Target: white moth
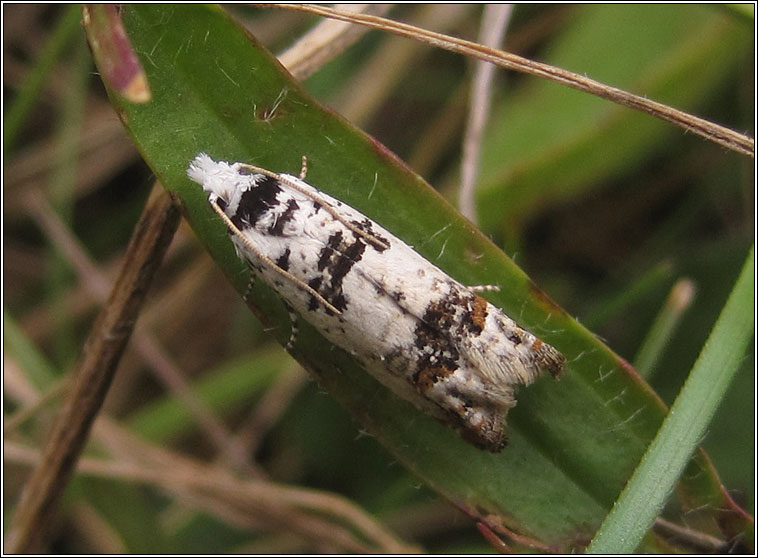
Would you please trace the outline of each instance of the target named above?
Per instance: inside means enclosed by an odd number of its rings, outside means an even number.
[[[464,439],[485,450],[500,451],[506,444],[506,413],[515,405],[514,392],[518,385],[530,385],[545,369],[557,377],[562,373],[565,361],[561,353],[523,329],[500,310],[475,293],[488,287],[465,287],[417,253],[412,248],[360,212],[304,182],[305,163],[300,177],[276,173],[244,163],[217,162],[202,152],[190,164],[187,175],[207,192],[212,208],[226,224],[239,257],[284,299],[295,319],[293,310],[317,329],[327,340],[349,352],[370,374],[401,397],[458,430]],[[297,330],[294,320],[290,348]]]

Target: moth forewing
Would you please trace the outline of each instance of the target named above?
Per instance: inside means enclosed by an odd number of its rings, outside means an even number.
[[[238,254],[252,270],[281,296],[295,316],[299,314],[331,342],[350,353],[372,376],[403,398],[458,430],[464,439],[483,449],[498,451],[506,445],[505,417],[513,405],[516,386],[531,384],[545,369],[558,377],[566,363],[562,354],[519,326],[503,312],[435,266],[394,235],[357,210],[305,183],[305,164],[300,177],[276,173],[244,163],[217,162],[202,152],[191,162],[187,174],[209,194],[209,202],[227,226]]]

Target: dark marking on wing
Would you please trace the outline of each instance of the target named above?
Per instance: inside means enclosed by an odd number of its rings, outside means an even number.
[[[235,215],[231,217],[232,222],[240,229],[254,225],[262,215],[277,205],[277,196],[282,190],[280,183],[277,179],[267,176],[263,176],[262,180],[257,181],[256,185],[243,192]]]
[[[276,219],[273,225],[269,229],[269,233],[273,236],[282,236],[283,234],[284,228],[294,217],[295,212],[300,209],[298,203],[295,199],[288,200],[286,209]]]

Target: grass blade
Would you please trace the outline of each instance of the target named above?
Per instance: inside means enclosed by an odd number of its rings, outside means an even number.
[[[754,253],[752,249],[738,280],[700,356],[656,437],[588,549],[589,553],[634,553],[661,510],[690,458],[701,440],[712,417],[738,368],[754,330],[753,316],[754,300]]]

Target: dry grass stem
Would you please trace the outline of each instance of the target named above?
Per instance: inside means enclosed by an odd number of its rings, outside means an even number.
[[[180,399],[201,428],[216,445],[224,458],[236,468],[254,475],[258,473],[250,463],[247,453],[238,445],[234,443],[233,437],[221,421],[193,392],[186,380],[186,376],[154,337],[141,326],[137,326],[134,332],[133,345],[161,382]],[[67,259],[74,267],[92,296],[100,303],[105,303],[110,289],[110,283],[97,268],[69,230],[42,196],[34,189],[28,194],[27,201],[28,211],[37,221],[54,245],[64,253]]]
[[[71,231],[58,215],[39,190],[32,190],[26,195],[25,203],[28,214],[34,219],[50,241],[65,257],[68,262],[75,268],[80,279],[85,285],[90,294],[97,302],[102,303],[106,301],[111,291],[112,286],[90,259]]]
[[[71,508],[74,528],[74,536],[83,542],[86,549],[90,554],[122,555],[127,554],[129,549],[123,538],[122,534],[115,530],[112,524],[107,521],[94,506],[87,503],[78,502]]]
[[[479,172],[481,149],[486,121],[490,116],[492,90],[495,66],[484,62],[477,62],[471,88],[470,107],[463,142],[463,154],[461,166],[461,183],[459,193],[459,211],[473,223],[477,222],[475,195]],[[489,4],[484,8],[480,33],[481,43],[489,47],[498,47],[503,41],[512,10],[512,4]]]
[[[208,512],[232,524],[249,529],[298,534],[324,550],[367,553],[373,552],[402,553],[417,552],[418,548],[404,544],[353,504],[341,497],[323,492],[289,487],[258,480],[241,480],[222,469],[200,463],[144,443],[103,417],[96,422],[93,432],[94,437],[116,457],[118,461],[107,461],[84,458],[78,463],[79,471],[95,475],[145,483],[167,492],[178,499]],[[39,463],[40,455],[38,451],[10,442],[5,445],[5,458],[10,461],[33,465]]]
[[[309,537],[334,543],[341,537],[347,535],[345,550],[402,553],[418,550],[400,541],[357,506],[340,496],[321,491],[290,487],[262,480],[243,480],[216,466],[209,466],[147,444],[108,421],[100,421],[97,426],[98,439],[120,455],[122,461],[137,461],[136,475],[148,473],[159,480],[156,485],[173,493],[197,497],[225,512],[233,513],[236,508],[241,511],[235,520],[249,527],[251,518],[274,531],[284,529],[304,532]],[[310,525],[317,520],[318,529],[311,531]],[[330,537],[336,533],[341,535],[336,539]],[[356,534],[366,541],[361,543]]]
[[[49,403],[61,395],[65,382],[59,382],[40,395],[30,382],[27,376],[21,371],[20,367],[16,361],[4,353],[3,358],[3,387],[5,396],[10,400],[20,403],[20,408],[14,414],[4,417],[3,430],[4,436],[8,436],[15,432],[20,426],[33,417],[37,417],[42,409],[46,407]]]
[[[471,517],[478,519],[478,526],[482,532],[483,527],[492,532],[506,537],[511,541],[527,548],[531,548],[542,554],[553,554],[560,553],[560,551],[552,548],[540,541],[517,533],[508,528],[504,525],[501,517],[490,516],[484,517],[478,517],[477,514],[472,512]],[[491,543],[496,541],[490,540]]]
[[[289,407],[293,399],[300,391],[310,378],[306,371],[298,363],[294,363],[280,375],[264,394],[261,400],[256,406],[251,414],[238,429],[236,435],[236,443],[243,448],[246,455],[255,455],[265,436]]]
[[[422,45],[414,42],[400,41],[383,42],[351,79],[351,83],[343,88],[342,92],[333,103],[343,116],[358,126],[364,125],[393,91],[400,80],[410,72],[414,62],[424,56]],[[430,4],[419,6],[415,9],[414,18],[426,27],[445,30],[453,28],[461,22],[471,7],[467,5],[450,5]]]
[[[94,190],[124,167],[138,159],[139,155],[133,143],[124,132],[123,127],[113,113],[112,107],[103,103],[95,103],[93,107],[88,108],[86,118],[78,139],[79,150],[76,195],[80,197]],[[5,191],[19,194],[5,197],[5,217],[14,219],[24,214],[19,206],[25,201],[23,194],[46,183],[55,163],[55,155],[58,147],[54,136],[49,137],[29,147],[21,148],[6,164],[4,178]]]
[[[661,518],[655,520],[654,529],[657,533],[663,536],[668,540],[673,539],[678,539],[683,541],[693,548],[694,552],[706,554],[726,554],[730,552],[729,544],[725,541],[704,533],[692,530],[673,523]]]
[[[115,461],[86,458],[81,459],[78,465],[78,472],[148,484],[230,523],[248,529],[295,533],[331,551],[372,553],[401,553],[418,552],[418,548],[402,543],[362,510],[344,498],[326,492],[289,487],[261,480],[239,479],[222,469],[195,461],[144,443],[106,419],[100,418],[94,428],[94,436],[119,458]],[[14,462],[33,465],[39,462],[40,455],[38,451],[10,442],[5,446],[5,458]]]
[[[297,42],[278,57],[279,61],[299,80],[305,80],[341,54],[361,38],[369,30],[333,20],[324,20],[313,29],[300,38]],[[352,13],[368,13],[376,15],[382,15],[389,11],[392,5],[362,4],[345,4],[341,6],[344,11]]]
[[[101,407],[116,370],[117,365],[129,339],[146,294],[180,219],[179,207],[168,194],[163,194],[146,207],[128,248],[121,274],[106,305],[94,325],[77,372],[72,378],[72,384],[61,413],[45,446],[40,463],[33,473],[23,491],[6,542],[8,551],[16,553],[29,553],[41,548],[44,543],[60,498],[87,439],[92,423]]]
[[[671,123],[687,131],[742,154],[754,157],[754,139],[706,120],[668,106],[596,81],[581,75],[546,64],[530,60],[514,54],[494,49],[475,43],[380,17],[356,14],[349,14],[323,6],[309,5],[261,4],[260,5],[305,12],[363,25],[427,43],[434,46],[487,61],[507,69],[521,72],[544,78],[566,86],[604,98]]]
[[[413,151],[406,159],[409,166],[422,176],[426,176],[431,173],[434,167],[445,154],[456,149],[460,132],[464,125],[465,117],[468,106],[468,98],[469,88],[467,82],[461,82],[450,94],[444,105],[434,117],[429,120],[419,138],[415,143]]]

